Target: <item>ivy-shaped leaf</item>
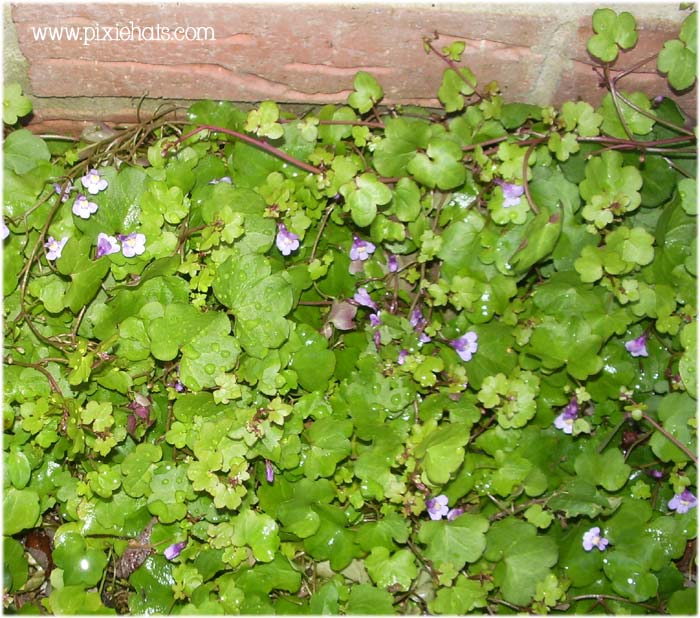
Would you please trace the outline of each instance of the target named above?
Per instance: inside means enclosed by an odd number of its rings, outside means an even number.
[[[693,11],[684,21],[681,27],[679,38],[667,41],[658,56],[657,64],[659,71],[668,75],[668,80],[673,89],[684,90],[691,87],[695,82],[697,71],[697,12]]]
[[[466,171],[462,162],[462,150],[457,144],[444,138],[434,138],[429,143],[425,153],[417,153],[407,166],[407,171],[414,176],[416,181],[430,188],[438,188],[444,190],[454,189],[463,183],[466,178]]]
[[[459,73],[453,69],[448,69],[444,71],[442,82],[438,92],[438,97],[445,107],[445,111],[449,113],[462,110],[465,104],[464,96],[468,96],[474,93],[476,84],[476,79],[473,73],[467,67],[458,68]]]
[[[630,49],[636,44],[638,37],[635,18],[628,12],[623,12],[618,15],[611,9],[596,9],[593,15],[592,22],[593,30],[597,33],[588,40],[587,48],[590,53],[604,62],[611,62],[615,60],[619,52],[619,48],[624,49]]]
[[[3,123],[10,125],[14,125],[18,119],[27,115],[32,111],[33,107],[31,100],[22,94],[22,90],[20,85],[16,83],[12,83],[4,86],[3,101]]]
[[[367,112],[383,98],[384,93],[382,88],[373,76],[368,73],[360,70],[356,75],[353,82],[354,90],[348,97],[348,104],[363,114]]]

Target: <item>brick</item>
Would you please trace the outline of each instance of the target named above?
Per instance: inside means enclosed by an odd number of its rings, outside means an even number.
[[[295,7],[276,5],[273,10],[241,5],[170,6],[166,18],[156,5],[61,5],[61,10],[30,4],[15,6],[13,14],[20,46],[30,64],[30,79],[34,95],[44,97],[85,96],[139,96],[147,90],[152,97],[213,98],[254,101],[270,98],[284,102],[343,102],[352,88],[352,78],[358,69],[374,74],[384,86],[387,102],[409,102],[438,105],[435,96],[445,65],[435,56],[424,53],[421,39],[435,32],[448,33],[439,40],[440,47],[459,37],[468,41],[464,61],[482,81],[500,80],[510,97],[524,96],[542,58],[530,49],[538,42],[540,33],[556,25],[552,18],[481,14],[457,9],[433,11],[418,8],[398,9],[390,7],[350,8],[333,6]],[[216,42],[113,43],[108,41],[86,45],[79,41],[43,42],[34,40],[31,28],[126,23],[132,21],[141,26],[188,24],[215,27]],[[517,82],[507,78],[512,75],[519,75]]]
[[[424,53],[422,38],[439,32],[438,49],[458,39],[467,43],[462,63],[472,70],[481,84],[495,80],[500,84],[505,100],[558,104],[569,99],[582,99],[597,104],[603,95],[585,47],[590,31],[590,15],[597,5],[548,5],[454,4],[445,6],[335,5],[149,4],[23,4],[11,7],[19,48],[28,61],[29,92],[35,99],[35,123],[85,121],[94,107],[93,119],[114,120],[128,118],[127,110],[145,93],[150,98],[183,101],[206,98],[251,102],[267,99],[302,105],[344,103],[352,87],[352,80],[358,69],[372,73],[383,84],[386,104],[403,103],[439,107],[436,95],[446,65],[434,55]],[[217,40],[182,42],[96,41],[86,45],[81,41],[38,41],[33,35],[33,28],[63,27],[127,26],[131,23],[141,28],[192,26],[213,27]],[[633,12],[639,13],[640,41],[636,49],[617,61],[624,67],[660,49],[664,40],[675,36],[685,14],[670,6],[638,5]],[[623,90],[641,89],[651,95],[671,94],[653,65],[623,80]],[[687,111],[695,111],[696,88],[679,99]],[[83,99],[79,112],[71,101]]]

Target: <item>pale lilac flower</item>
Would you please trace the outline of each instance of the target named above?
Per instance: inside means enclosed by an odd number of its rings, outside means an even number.
[[[448,514],[449,510],[447,496],[442,494],[430,499],[425,502],[429,515],[432,520],[440,520]]]
[[[639,356],[647,357],[648,353],[646,347],[646,343],[647,335],[643,333],[641,336],[635,339],[629,341],[625,343],[625,349],[629,352],[631,356],[636,357],[641,357]]]
[[[121,248],[116,238],[101,232],[98,234],[96,258],[120,252]]]
[[[360,305],[376,310],[378,305],[374,302],[365,288],[361,286],[358,290],[353,297],[353,300]]]
[[[649,476],[653,478],[658,480],[664,478],[665,474],[662,470],[660,470],[652,469],[648,471]]]
[[[447,514],[447,519],[450,521],[454,520],[465,512],[463,508],[453,508],[455,509],[450,509],[448,513]]]
[[[496,180],[495,182],[502,187],[504,197],[503,204],[503,208],[507,208],[518,205],[520,203],[521,197],[524,193],[524,186],[513,184],[500,180]]]
[[[693,493],[686,489],[680,494],[676,494],[669,502],[667,507],[671,510],[675,510],[677,513],[682,514],[687,513],[691,508],[695,508],[697,505],[697,499]]]
[[[391,273],[397,272],[399,267],[398,264],[397,256],[393,254],[389,256],[388,261],[388,268],[389,272],[393,272]]]
[[[174,389],[178,392],[183,392],[185,389],[185,387],[180,380],[177,380],[174,384]]]
[[[175,543],[167,547],[164,551],[164,555],[167,560],[171,561],[177,557],[182,551],[187,544],[184,540],[183,542]]]
[[[340,330],[350,330],[356,328],[353,320],[357,312],[357,306],[354,305],[346,301],[337,301],[336,299],[333,303],[327,320]]]
[[[379,312],[371,314],[370,315],[369,317],[371,326],[376,327],[382,324],[381,318],[379,314]]]
[[[276,246],[284,256],[290,255],[292,251],[294,251],[299,248],[299,237],[294,233],[289,231],[283,223],[278,223],[278,232],[276,238]]]
[[[124,256],[128,258],[143,254],[145,250],[145,244],[146,238],[144,234],[134,232],[133,233],[126,235],[121,234],[117,236],[122,243],[122,252]]]
[[[59,195],[62,203],[64,203],[69,199],[70,195],[69,195],[73,185],[69,182],[64,191],[60,183],[55,183],[51,186],[53,186],[55,193]]]
[[[419,337],[419,342],[422,343],[426,343],[431,341],[431,337],[424,333],[421,333]]]
[[[85,176],[81,177],[81,181],[84,188],[92,195],[94,195],[107,188],[108,184],[107,180],[101,177],[100,172],[95,169],[91,169]]]
[[[208,184],[212,184],[213,185],[218,184],[223,182],[224,183],[232,184],[232,180],[231,177],[227,176],[223,176],[223,177],[216,179],[214,179],[210,180]]]
[[[373,339],[377,350],[380,348],[381,344],[381,334],[379,330],[376,330],[373,335]]]
[[[403,365],[405,361],[405,359],[409,354],[409,352],[405,349],[401,349],[399,352],[397,362],[399,365]]]
[[[6,239],[10,234],[10,231],[3,218],[2,220],[0,230],[0,236],[2,240]]]
[[[564,409],[560,415],[556,417],[554,424],[556,428],[561,430],[566,434],[571,435],[573,432],[573,426],[578,414],[578,403],[575,396]]]
[[[601,531],[599,527],[593,527],[585,533],[584,532],[582,544],[585,551],[590,551],[595,547],[601,551],[605,550],[609,543],[609,540],[601,536]]]
[[[79,194],[75,200],[72,209],[73,214],[83,219],[87,219],[98,210],[98,206],[96,203],[89,201],[83,194]]]
[[[478,350],[478,342],[477,344],[478,337],[476,333],[472,331],[469,331],[457,339],[449,341],[451,346],[455,349],[460,357],[464,361],[471,361],[473,354]]]
[[[373,254],[376,249],[375,245],[369,241],[365,241],[354,235],[352,246],[350,252],[350,259],[354,261],[366,261]]]
[[[268,483],[273,483],[275,474],[274,473],[274,468],[272,462],[268,460],[265,461],[266,471],[266,479]]]
[[[64,237],[59,241],[50,236],[47,241],[44,245],[47,250],[46,257],[49,260],[55,260],[61,257],[62,251],[69,237]]]

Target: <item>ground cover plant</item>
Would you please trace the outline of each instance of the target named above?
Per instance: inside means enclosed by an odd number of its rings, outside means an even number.
[[[4,602],[6,611],[57,613],[352,614],[575,613],[696,613],[696,127],[672,99],[626,90],[625,81],[633,71],[655,66],[678,91],[695,84],[696,13],[688,14],[678,35],[655,56],[630,67],[624,55],[638,40],[634,16],[601,9],[594,12],[589,51],[608,90],[600,106],[568,101],[558,108],[504,101],[495,83],[480,83],[460,61],[464,45],[429,37],[423,43],[444,75],[438,94],[443,110],[382,106],[382,86],[368,73],[358,73],[346,105],[328,105],[298,118],[269,100],[246,112],[227,102],[198,101],[178,121],[169,108],[127,129],[103,129],[80,140],[34,136],[17,121],[32,108],[17,86],[7,87],[4,104]]]

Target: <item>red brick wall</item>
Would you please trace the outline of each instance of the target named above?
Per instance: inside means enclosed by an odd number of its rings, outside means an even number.
[[[498,80],[506,100],[545,103],[580,98],[597,104],[603,93],[584,47],[590,32],[590,14],[599,5],[579,6],[576,11],[554,4],[511,6],[496,4],[394,6],[381,4],[349,6],[334,5],[146,4],[14,4],[11,14],[19,48],[28,63],[28,93],[34,97],[36,129],[88,119],[127,120],[133,117],[133,101],[123,97],[149,97],[181,100],[207,98],[252,102],[268,99],[293,103],[312,104],[345,102],[356,70],[371,72],[385,88],[385,103],[409,102],[437,107],[436,93],[445,65],[435,56],[425,54],[421,38],[440,32],[439,47],[460,38],[468,44],[463,59],[482,83]],[[125,26],[131,31],[130,21],[141,28],[200,26],[213,28],[216,40],[212,41],[63,41],[37,40],[34,29],[46,26],[102,27]],[[675,37],[685,13],[667,7],[656,16],[639,19],[640,39],[639,47],[617,62],[624,68],[659,49],[665,39]],[[669,94],[653,63],[644,67],[645,73],[627,78],[624,89],[642,89],[650,95]],[[680,98],[685,108],[695,112],[696,89]],[[94,97],[113,97],[106,102]]]

